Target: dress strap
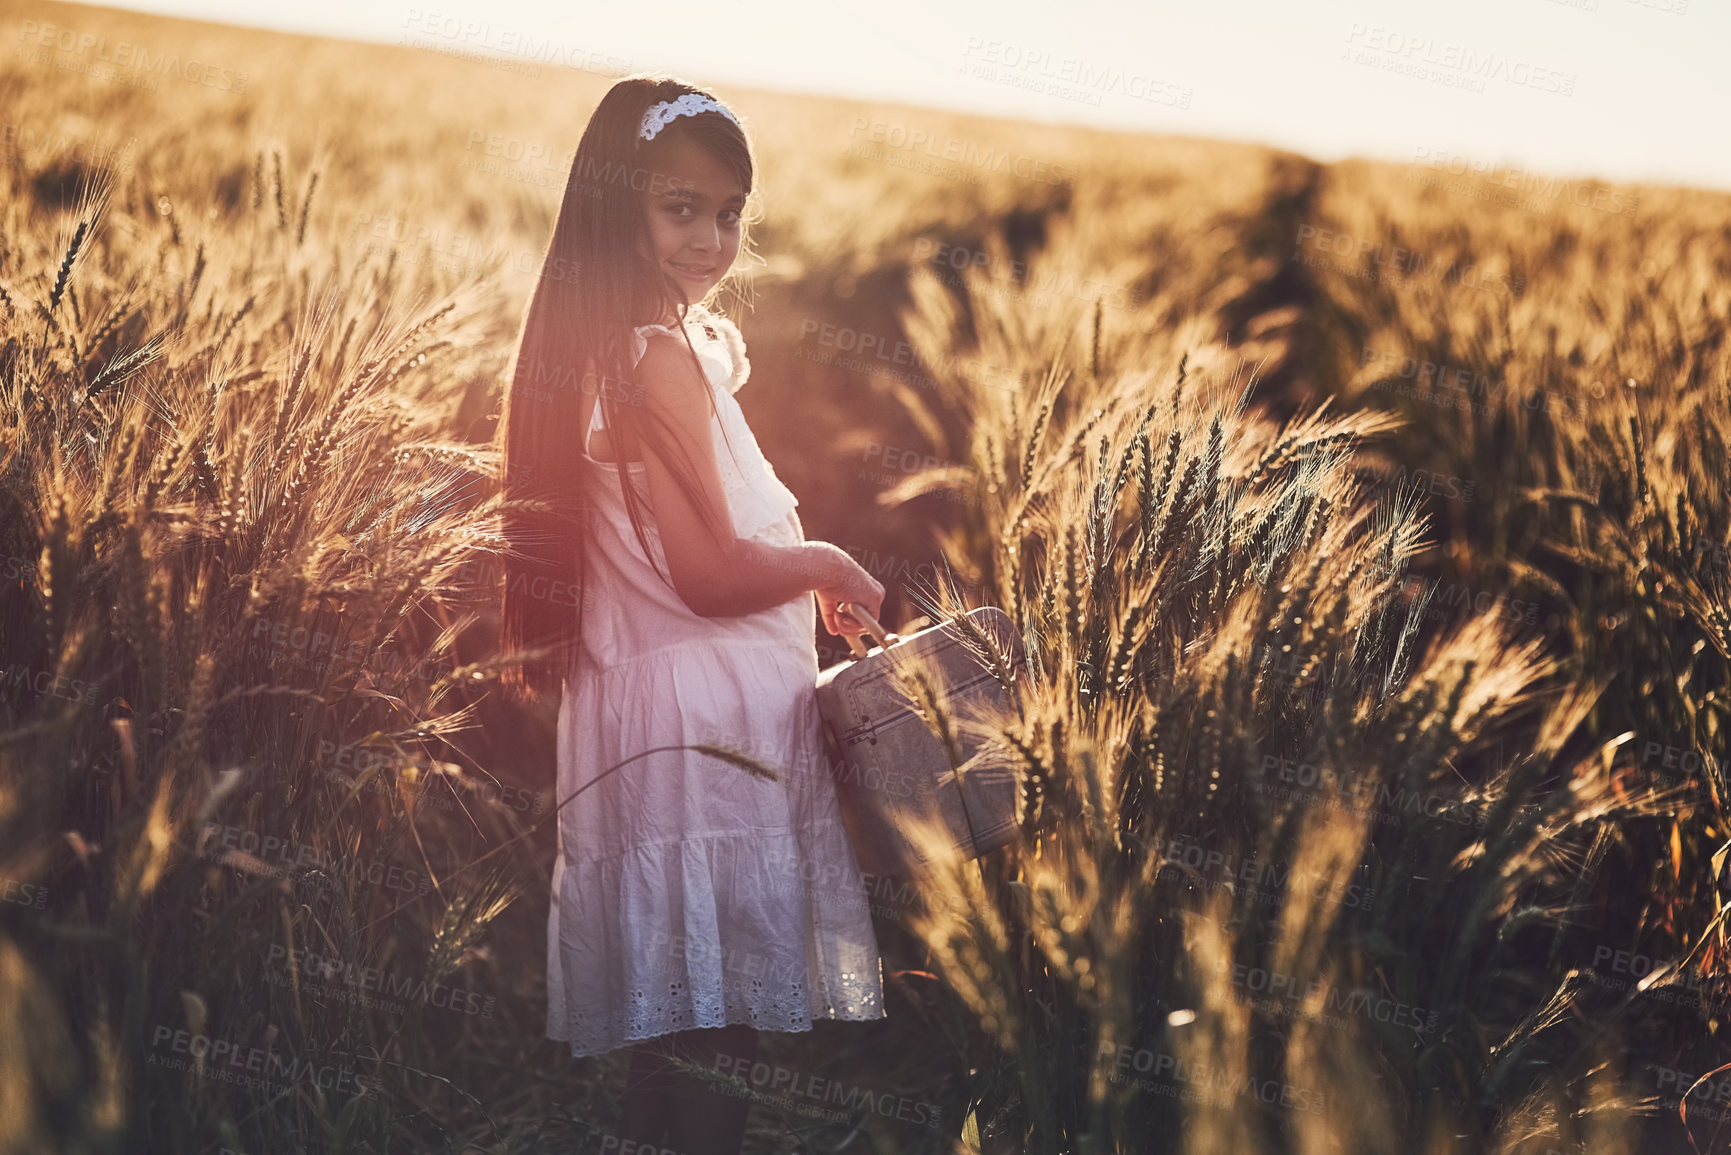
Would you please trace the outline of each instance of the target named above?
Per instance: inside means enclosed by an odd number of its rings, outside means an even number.
[[[592,433],[605,427],[601,407],[601,397],[597,395],[592,406],[590,419],[584,435],[583,451],[586,456],[590,456],[590,441]]]

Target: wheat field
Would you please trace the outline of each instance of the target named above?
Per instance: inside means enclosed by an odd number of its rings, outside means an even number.
[[[724,305],[749,341],[754,372],[741,404],[814,537],[841,544],[888,587],[884,624],[904,632],[982,604],[1004,607],[1028,643],[1025,664],[974,639],[1020,708],[952,717],[923,669],[909,688],[939,738],[976,737],[1016,771],[1023,839],[975,863],[943,852],[917,880],[866,879],[885,962],[886,1021],[768,1037],[754,1069],[715,1076],[752,1100],[751,1152],[1644,1152],[1731,1151],[1728,739],[1731,728],[1731,195],[1696,190],[1465,176],[1436,165],[1334,164],[1249,145],[1114,134],[716,87],[744,117],[760,162],[760,253]],[[4,1],[0,19],[0,1146],[8,1152],[618,1152],[619,1057],[574,1060],[543,1036],[554,704],[519,708],[497,693],[502,534],[497,421],[515,339],[581,126],[612,74],[467,59],[443,42],[368,47],[49,3]],[[964,145],[939,165],[896,143],[919,134]]]

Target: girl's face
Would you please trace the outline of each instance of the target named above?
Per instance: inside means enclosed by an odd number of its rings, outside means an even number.
[[[645,187],[645,202],[649,239],[656,262],[684,288],[687,304],[700,303],[729,270],[738,253],[741,241],[741,217],[747,195],[727,167],[705,149],[686,138],[670,139]]]

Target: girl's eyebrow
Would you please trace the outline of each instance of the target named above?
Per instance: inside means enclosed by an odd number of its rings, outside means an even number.
[[[691,187],[676,187],[669,189],[661,194],[666,199],[670,200],[693,201],[708,199]],[[748,199],[746,194],[738,193],[726,198],[723,203],[730,204],[744,204]]]

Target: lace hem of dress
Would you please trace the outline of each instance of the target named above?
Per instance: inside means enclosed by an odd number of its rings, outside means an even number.
[[[573,1057],[600,1054],[636,1042],[682,1030],[739,1024],[776,1032],[801,1032],[811,1030],[814,1020],[869,1021],[885,1018],[883,1002],[870,983],[860,983],[858,996],[815,1013],[811,1010],[810,995],[803,983],[789,982],[766,986],[761,979],[753,979],[745,990],[725,989],[721,998],[691,995],[682,981],[671,981],[664,998],[642,989],[628,991],[629,1006],[600,1016],[570,1011],[562,1018],[562,1032],[547,1037],[568,1043]]]
[[[556,859],[549,933],[547,1037],[570,1044],[573,1056],[594,1054],[675,1031],[736,1023],[781,1032],[809,1030],[814,1019],[869,1021],[885,1017],[881,960],[862,877],[850,873],[845,831],[837,815],[826,823],[798,832],[743,837],[732,831],[705,838],[630,847],[635,867],[615,855],[595,860]],[[659,878],[681,879],[682,894],[672,900],[655,888]],[[798,868],[779,869],[786,856],[798,856]],[[623,960],[609,955],[618,948],[628,952]],[[785,929],[765,938],[769,926]],[[719,891],[714,879],[730,880]]]

